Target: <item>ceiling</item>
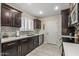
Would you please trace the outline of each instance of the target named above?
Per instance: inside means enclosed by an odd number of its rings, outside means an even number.
[[[61,10],[69,8],[69,4],[67,3],[15,3],[15,5],[19,6],[19,7],[30,14],[34,16],[41,17],[49,16],[61,14],[60,13]],[[58,6],[58,10],[55,10],[55,6]],[[41,11],[44,13],[42,14],[38,13]]]

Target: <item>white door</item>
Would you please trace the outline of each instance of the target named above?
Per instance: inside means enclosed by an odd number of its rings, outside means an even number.
[[[45,25],[46,23],[45,28],[45,34],[46,32],[45,37],[45,42],[47,43],[51,43],[56,44],[56,42],[57,42],[59,38],[58,37],[60,33],[59,34],[60,28],[59,26],[58,28],[59,24],[58,22],[61,22],[59,21],[58,20],[55,16],[55,18],[53,18],[45,20]]]

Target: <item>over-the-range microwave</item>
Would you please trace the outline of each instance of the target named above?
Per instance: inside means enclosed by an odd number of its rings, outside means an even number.
[[[78,10],[78,4],[75,4],[75,5],[72,11],[70,17],[71,15],[71,23],[72,25],[77,23],[78,25],[78,12],[79,8]]]

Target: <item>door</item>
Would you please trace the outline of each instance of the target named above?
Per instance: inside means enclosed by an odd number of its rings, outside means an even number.
[[[58,36],[62,34],[60,34],[61,30],[60,21],[61,23],[60,18],[59,16],[53,16],[55,17],[47,18],[46,17],[45,24],[45,43],[51,43],[56,44],[60,36]]]

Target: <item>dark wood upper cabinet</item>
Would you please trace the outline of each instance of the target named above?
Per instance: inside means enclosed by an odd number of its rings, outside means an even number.
[[[17,12],[18,13],[15,13],[14,25],[14,27],[21,27],[21,13]]]
[[[10,6],[3,3],[1,5],[1,25],[4,26],[17,27],[21,27],[21,14],[22,12]]]
[[[41,29],[41,21],[37,19],[34,19],[34,29]]]
[[[3,26],[7,25],[5,26],[11,26],[12,24],[11,25],[12,19],[11,21],[12,15],[10,11],[10,8],[8,8],[4,5],[2,5],[1,8],[1,25]]]
[[[70,9],[66,9],[61,11],[62,19],[62,35],[68,35],[68,23],[70,11]]]

